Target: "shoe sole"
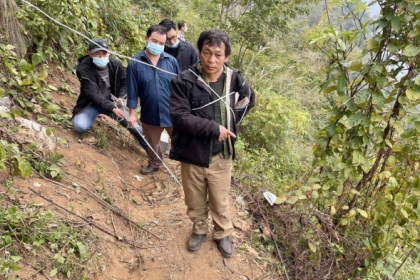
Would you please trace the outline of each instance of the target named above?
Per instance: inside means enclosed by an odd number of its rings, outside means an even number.
[[[187,249],[190,251],[194,251],[192,252],[197,251],[201,248],[201,243],[200,246],[196,247],[191,247],[188,245],[187,244]]]

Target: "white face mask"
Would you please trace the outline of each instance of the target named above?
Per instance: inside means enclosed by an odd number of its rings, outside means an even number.
[[[189,27],[185,27],[184,30],[184,32],[187,32],[188,28]]]

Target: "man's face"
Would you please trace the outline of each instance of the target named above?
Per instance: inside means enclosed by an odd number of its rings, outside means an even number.
[[[146,41],[148,41],[161,46],[164,46],[166,41],[166,35],[162,34],[160,34],[157,32],[152,32],[148,38],[146,35]]]
[[[228,58],[225,54],[225,47],[224,43],[221,43],[220,46],[215,45],[211,45],[204,43],[201,52],[199,53],[199,57],[202,64],[202,70],[205,75],[211,75],[221,73],[224,63],[228,61],[229,56]]]
[[[89,52],[89,56],[93,58],[95,57],[96,58],[104,58],[109,57],[109,53],[103,50],[98,50],[100,51],[97,51],[94,53]]]
[[[171,29],[166,33],[167,35],[167,39],[166,44],[170,45],[174,45],[178,40],[177,34],[176,30],[172,29]]]

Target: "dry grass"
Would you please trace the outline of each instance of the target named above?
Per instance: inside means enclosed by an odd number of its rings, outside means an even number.
[[[23,34],[23,27],[16,17],[16,14],[19,8],[14,0],[0,0],[0,26],[3,28],[0,28],[0,38],[2,43],[9,44],[15,46],[15,51],[19,58],[23,58],[26,53],[26,49],[25,38]]]

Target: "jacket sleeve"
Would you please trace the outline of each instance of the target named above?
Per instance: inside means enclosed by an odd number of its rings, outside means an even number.
[[[127,87],[127,107],[129,108],[136,109],[138,104],[138,86],[136,76],[136,66],[134,63],[134,61],[130,61],[128,65],[127,72],[127,83],[126,81]]]
[[[120,88],[118,94],[117,92],[117,97],[120,98],[126,98],[127,94],[127,89],[126,74],[124,69],[121,63],[119,63],[119,76],[118,74],[120,81]]]
[[[106,98],[99,89],[98,85],[89,77],[92,76],[84,72],[78,72],[77,75],[79,78],[81,85],[81,93],[86,95],[93,103],[95,106],[104,110],[110,112],[115,108],[115,104],[111,101]]]
[[[255,93],[252,88],[248,85],[242,75],[238,73],[237,77],[236,78],[236,91],[238,92],[239,96],[234,108],[235,116],[236,123],[239,124],[242,120],[249,112],[251,108],[255,106]]]
[[[192,114],[191,109],[190,98],[188,97],[192,94],[188,90],[186,85],[179,76],[171,80],[171,92],[169,106],[170,104],[170,110],[171,120],[174,128],[195,136],[213,137],[215,138],[219,137],[219,125],[215,121],[211,120],[198,116]]]

